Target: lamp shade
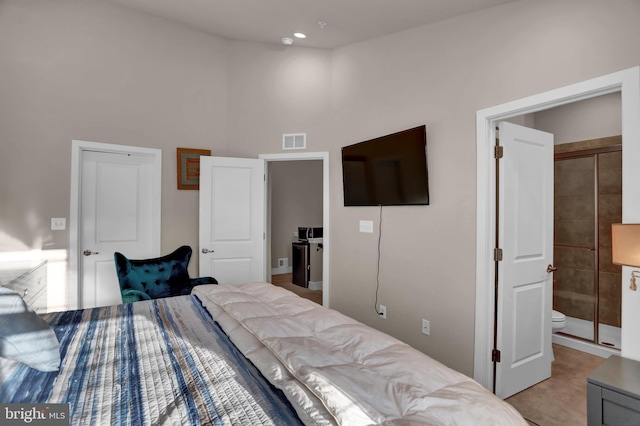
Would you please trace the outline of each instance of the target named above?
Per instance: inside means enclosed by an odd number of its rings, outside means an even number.
[[[615,264],[629,266],[640,267],[640,224],[612,224],[612,262]]]

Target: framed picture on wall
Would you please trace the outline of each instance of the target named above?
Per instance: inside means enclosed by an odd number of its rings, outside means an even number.
[[[200,156],[211,156],[211,150],[183,148],[177,148],[177,188],[180,190],[199,190],[200,161]]]

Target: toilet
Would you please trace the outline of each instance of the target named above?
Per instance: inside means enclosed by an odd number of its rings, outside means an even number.
[[[555,333],[560,330],[564,328],[566,325],[566,316],[562,313],[558,311],[554,310],[552,310],[552,332]]]

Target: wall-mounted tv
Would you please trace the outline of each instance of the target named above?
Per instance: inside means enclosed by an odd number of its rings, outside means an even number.
[[[426,126],[417,127],[347,146],[342,148],[342,158],[344,206],[429,205],[426,145]]]

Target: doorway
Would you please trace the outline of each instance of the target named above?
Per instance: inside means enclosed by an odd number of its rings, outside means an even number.
[[[330,278],[329,273],[330,251],[330,232],[329,209],[329,159],[328,152],[302,152],[299,153],[263,154],[258,157],[264,159],[267,164],[267,176],[269,176],[269,165],[278,162],[318,161],[322,161],[322,226],[323,230],[322,253],[321,265],[322,271],[321,275],[322,279],[322,305],[329,308]],[[267,255],[267,276],[271,276],[271,266],[273,262],[271,258],[271,241],[268,241],[269,252]],[[272,235],[269,231],[269,239]],[[269,197],[269,204],[271,201],[271,197]],[[301,226],[307,226],[302,223]]]
[[[493,253],[496,229],[496,194],[495,185],[496,173],[494,156],[495,126],[498,121],[525,114],[532,113],[610,93],[622,92],[623,177],[625,205],[623,211],[623,222],[631,223],[640,222],[640,197],[635,196],[640,188],[640,172],[634,171],[632,162],[640,158],[640,145],[630,143],[640,138],[640,123],[637,119],[640,114],[640,66],[629,69],[559,89],[478,111],[477,116],[477,227],[476,292],[476,322],[474,364],[474,378],[488,389],[493,389],[493,363],[492,358],[494,317],[495,271]],[[640,359],[640,341],[633,337],[632,329],[622,327],[622,356]],[[622,325],[635,323],[640,319],[640,315],[633,306],[633,300],[628,289],[623,288]],[[629,268],[623,268],[622,281],[629,280]],[[497,328],[502,326],[498,318]],[[629,308],[625,310],[625,304],[630,304]]]
[[[301,161],[282,161],[269,163],[268,168],[268,233],[270,237],[269,252],[271,271],[271,283],[282,286],[304,297],[322,304],[322,292],[323,226],[322,208],[323,204],[322,160],[303,160]]]

